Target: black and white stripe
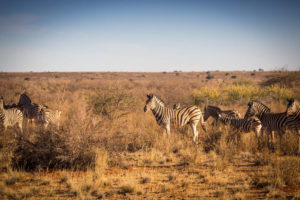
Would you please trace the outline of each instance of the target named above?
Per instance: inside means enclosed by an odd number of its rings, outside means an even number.
[[[287,117],[287,116],[286,112],[282,113],[271,113],[269,108],[265,105],[260,102],[256,101],[250,101],[248,104],[248,108],[245,114],[245,118],[252,117],[250,116],[255,116],[259,118],[261,120],[262,124],[262,130],[266,132],[269,137],[272,132],[272,139],[274,139],[274,133],[275,131],[279,133],[280,139],[280,141],[282,136],[289,127],[290,122],[291,118]]]
[[[9,108],[5,109],[4,106],[4,102],[2,96],[0,99],[0,120],[4,127],[4,130],[6,130],[8,126],[14,126],[17,124],[19,127],[22,132],[23,130],[23,115],[21,111],[19,109],[15,108]]]
[[[219,114],[219,119],[223,124],[228,125],[232,128],[230,129],[237,131],[247,133],[251,131],[254,131],[256,135],[256,137],[260,137],[260,130],[261,132],[262,125],[261,121],[256,117],[244,118],[238,118],[230,117],[224,113],[220,113],[222,114]]]
[[[42,109],[46,109],[48,107],[40,104],[36,104],[34,103],[32,104],[25,104],[22,106],[21,107],[22,113],[23,111],[24,118],[28,121],[35,122],[33,121],[37,122],[39,118],[39,117],[42,113],[41,114],[42,110]]]
[[[225,118],[225,116],[229,118],[239,118],[241,117],[238,111],[232,110],[228,110],[222,111],[219,107],[208,105],[209,106],[205,106],[204,111],[204,121],[205,121],[210,117],[214,118],[215,122],[215,125],[218,125],[219,115],[220,114],[222,114]]]
[[[181,126],[188,124],[191,126],[194,135],[193,140],[196,144],[197,143],[198,137],[197,125],[200,120],[200,123],[204,131],[206,131],[206,129],[204,125],[203,116],[201,111],[198,107],[194,106],[190,106],[176,109],[165,107],[165,103],[156,96],[152,94],[148,94],[146,104],[143,111],[148,112],[146,111],[151,110],[158,124],[159,125],[164,127],[168,135],[170,134],[170,123],[172,122]]]
[[[47,128],[49,124],[52,124],[58,127],[59,127],[60,123],[61,113],[61,111],[56,110],[52,110],[48,108],[43,108],[40,113],[39,115],[38,122],[42,123],[45,128]]]

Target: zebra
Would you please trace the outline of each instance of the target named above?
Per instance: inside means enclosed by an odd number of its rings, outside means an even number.
[[[219,113],[218,115],[219,119],[223,124],[227,125],[229,124],[231,129],[236,131],[240,131],[245,133],[249,133],[250,131],[254,131],[257,139],[260,137],[260,132],[262,127],[262,123],[261,122],[257,117],[243,118],[237,118],[230,116],[229,116],[225,113]]]
[[[171,121],[181,126],[188,124],[191,126],[193,133],[193,142],[197,144],[198,144],[198,136],[197,125],[199,120],[203,130],[206,132],[206,129],[204,125],[203,116],[201,111],[198,107],[194,106],[190,106],[182,108],[176,109],[174,109],[166,107],[163,101],[153,94],[148,94],[147,97],[146,103],[144,108],[144,112],[151,110],[155,118],[156,118],[157,124],[164,127],[166,132],[169,137],[170,133],[170,123]]]
[[[218,126],[219,114],[224,114],[228,117],[233,118],[241,118],[241,117],[238,111],[232,110],[227,110],[223,111],[218,107],[209,105],[205,105],[204,112],[204,123],[210,117],[214,118],[214,125]]]
[[[286,112],[280,113],[271,113],[270,108],[258,101],[250,101],[248,104],[248,108],[245,114],[245,118],[252,117],[250,116],[255,116],[259,118],[261,120],[262,124],[262,132],[266,130],[267,135],[272,137],[272,142],[275,138],[274,133],[275,131],[279,133],[280,138],[280,142],[281,144],[281,139],[286,130],[289,126],[290,122],[289,123],[290,118],[288,117],[287,116]]]
[[[59,123],[61,115],[61,111],[57,110],[52,110],[48,108],[43,108],[40,113],[39,115],[38,122],[42,123],[45,129],[46,128],[47,128],[49,124],[54,124],[58,127],[59,127]]]
[[[22,133],[23,131],[23,115],[21,111],[19,109],[15,108],[10,108],[6,109],[4,108],[4,104],[3,97],[0,97],[0,120],[2,121],[4,128],[4,130],[5,132],[8,126],[13,126],[17,124],[19,124],[18,125],[20,129]]]
[[[292,98],[291,99],[287,99],[288,102],[286,112],[288,119],[288,128],[293,130],[297,132],[298,136],[298,151],[300,154],[300,103],[296,100]]]
[[[287,99],[288,103],[287,107],[286,112],[288,119],[288,125],[287,125],[289,129],[292,129],[297,131],[300,132],[300,103],[296,100],[292,98],[291,99]]]
[[[48,107],[44,105],[38,104],[32,103],[34,104],[26,104],[22,105],[21,109],[25,118],[27,119],[27,122],[30,121],[32,122],[35,121],[37,122],[39,118],[40,114],[41,116],[42,109],[44,109],[48,108]]]

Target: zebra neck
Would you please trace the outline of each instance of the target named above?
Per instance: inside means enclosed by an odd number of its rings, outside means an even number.
[[[156,119],[157,119],[162,116],[164,108],[165,107],[163,107],[158,104],[157,104],[155,108],[151,110],[153,111],[152,112]]]

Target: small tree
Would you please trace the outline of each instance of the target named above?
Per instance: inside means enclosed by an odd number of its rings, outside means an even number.
[[[105,90],[99,91],[99,93],[88,98],[88,104],[91,108],[94,114],[102,116],[107,118],[110,120],[118,119],[126,115],[134,109],[135,107],[133,96],[127,91],[118,87],[112,87],[114,88],[109,88]]]

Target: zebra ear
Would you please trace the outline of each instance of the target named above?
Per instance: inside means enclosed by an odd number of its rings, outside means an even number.
[[[294,98],[289,98],[291,99],[287,99],[287,100],[289,103],[293,103],[294,102]]]
[[[150,99],[153,97],[153,94],[147,94],[147,98]]]
[[[250,101],[248,104],[249,107],[253,105],[253,101]]]

